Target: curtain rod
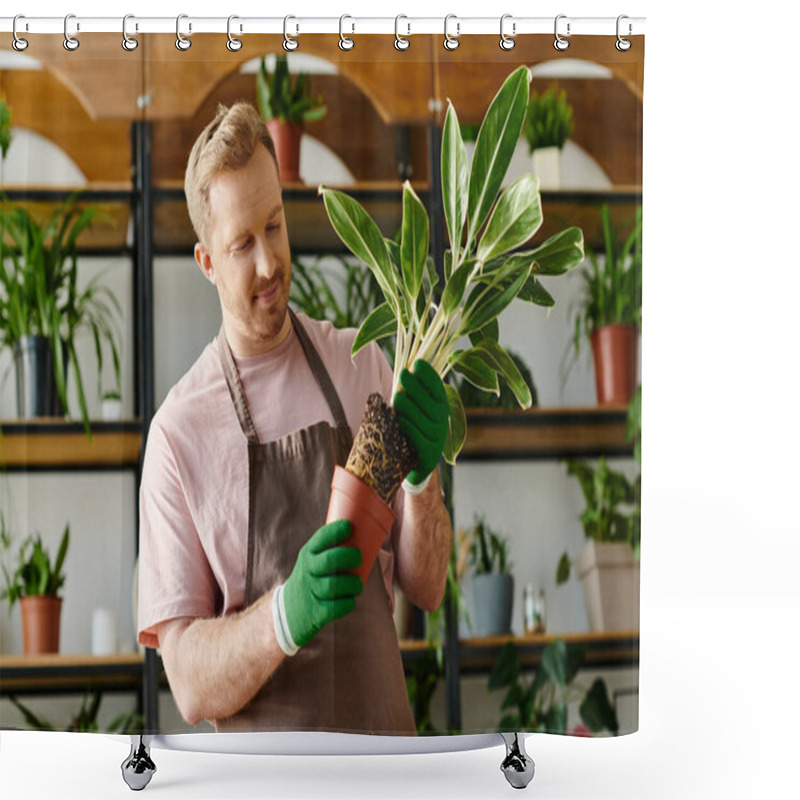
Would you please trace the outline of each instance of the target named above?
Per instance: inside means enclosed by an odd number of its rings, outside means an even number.
[[[341,17],[309,17],[299,16],[277,17],[204,17],[182,14],[179,18],[126,15],[125,34],[132,37],[139,33],[173,33],[188,37],[196,33],[230,33],[237,36],[252,34],[286,34],[296,38],[305,33],[318,33],[343,35],[380,34],[411,37],[415,34],[446,34],[450,37],[480,34],[494,34],[509,37],[530,34],[556,34],[562,37],[581,35],[637,36],[645,33],[645,18],[628,16],[601,18],[559,16],[555,17],[517,17],[507,14],[502,17],[462,17],[452,14],[447,17],[355,17],[348,15]],[[74,37],[82,34],[123,32],[123,17],[87,17],[71,14],[64,17],[39,17],[18,15],[14,28],[15,17],[0,17],[0,32],[23,34],[59,34]]]

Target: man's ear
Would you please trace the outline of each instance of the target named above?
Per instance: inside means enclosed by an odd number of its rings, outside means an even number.
[[[215,284],[214,268],[210,253],[202,243],[198,242],[194,248],[194,257],[196,262],[207,279],[213,284]]]

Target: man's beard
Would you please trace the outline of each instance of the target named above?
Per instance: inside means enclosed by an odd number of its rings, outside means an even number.
[[[280,270],[270,281],[257,283],[251,290],[246,300],[239,298],[233,304],[227,287],[218,286],[223,304],[232,311],[232,315],[248,337],[263,343],[267,343],[275,339],[280,333],[283,327],[288,307],[288,295],[287,276],[285,270]],[[274,287],[276,282],[279,284],[278,295],[273,303],[266,308],[260,308],[255,296]]]

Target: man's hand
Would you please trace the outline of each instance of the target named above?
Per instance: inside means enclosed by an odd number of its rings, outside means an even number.
[[[419,457],[419,466],[410,472],[407,479],[413,486],[418,486],[424,482],[437,466],[441,457],[448,432],[449,408],[443,382],[431,365],[426,360],[418,359],[413,366],[413,373],[405,369],[400,373],[400,390],[395,394],[392,403],[402,429],[414,447]]]
[[[363,590],[363,584],[359,576],[346,572],[360,566],[362,557],[359,548],[339,546],[350,536],[351,525],[348,520],[338,520],[322,526],[300,550],[296,564],[283,589],[283,601],[286,619],[292,639],[299,648],[308,644],[325,625],[350,613],[355,607],[355,599]]]

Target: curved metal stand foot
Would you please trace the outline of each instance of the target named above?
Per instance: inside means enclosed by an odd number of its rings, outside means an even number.
[[[503,733],[502,736],[505,744],[507,754],[500,767],[510,785],[517,789],[525,789],[534,776],[535,770],[535,764],[525,751],[524,744],[524,739],[521,735],[514,733]]]
[[[150,756],[150,744],[154,735],[131,735],[131,749],[129,755],[123,762],[121,766],[123,779],[132,790],[139,791],[145,788],[149,783],[157,769]]]

